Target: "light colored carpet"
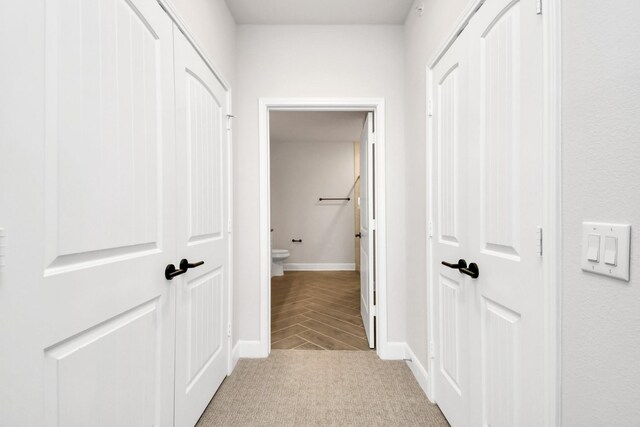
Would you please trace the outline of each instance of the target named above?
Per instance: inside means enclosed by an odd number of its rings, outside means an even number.
[[[449,426],[438,407],[428,401],[409,369],[403,361],[383,361],[373,352],[347,351],[273,350],[268,359],[241,359],[232,375],[226,379],[197,424],[198,427],[213,426]]]

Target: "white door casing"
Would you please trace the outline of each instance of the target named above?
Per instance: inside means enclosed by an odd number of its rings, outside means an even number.
[[[175,279],[177,290],[176,333],[176,396],[176,426],[194,426],[227,373],[228,361],[228,290],[229,270],[227,225],[229,208],[228,182],[227,91],[177,27],[174,31],[175,42],[176,110],[176,163],[178,170],[178,188],[175,200],[177,207],[177,254],[191,263],[205,262]]]
[[[480,273],[477,279],[450,270],[458,275],[465,305],[458,305],[468,320],[465,346],[468,350],[464,370],[468,372],[467,387],[466,419],[460,419],[459,412],[452,418],[444,408],[447,404],[446,381],[438,374],[449,340],[437,334],[445,330],[448,317],[442,314],[448,307],[441,302],[435,304],[436,340],[434,395],[453,425],[534,426],[545,424],[546,385],[545,356],[543,258],[538,255],[537,229],[542,223],[543,77],[542,24],[533,0],[487,0],[471,19],[462,33],[432,70],[432,94],[438,94],[438,71],[442,62],[449,61],[461,44],[466,43],[468,69],[465,107],[466,157],[466,208],[460,217],[467,231],[467,240],[459,247],[461,259],[479,264]],[[436,240],[446,223],[438,214],[443,210],[435,205],[432,214],[436,231],[432,247],[434,298],[442,297],[437,290],[437,264],[444,253]],[[438,183],[439,173],[432,173],[432,200],[436,205],[442,201],[442,190]],[[434,129],[446,114],[434,99],[434,113],[431,122]],[[434,132],[431,149],[434,168],[438,167],[438,133]]]
[[[404,347],[388,341],[386,299],[387,292],[386,271],[386,244],[385,213],[386,209],[385,136],[385,100],[380,98],[261,98],[258,102],[260,185],[260,340],[253,342],[240,342],[239,353],[245,357],[267,357],[270,351],[270,268],[271,258],[270,247],[269,154],[269,112],[277,110],[298,111],[374,111],[375,127],[375,138],[376,156],[370,161],[375,162],[375,182],[380,183],[376,186],[374,200],[376,220],[376,236],[373,254],[375,258],[374,266],[376,273],[376,311],[375,346],[377,354],[383,359],[402,359],[405,354]]]
[[[470,234],[468,216],[476,214],[468,200],[469,162],[474,160],[469,156],[468,90],[469,54],[467,34],[463,32],[432,71],[433,83],[433,102],[434,114],[432,122],[433,131],[431,184],[434,190],[432,213],[435,226],[433,241],[433,296],[437,314],[437,327],[434,331],[433,341],[437,343],[436,363],[434,369],[438,405],[453,426],[469,426],[468,408],[470,403],[470,343],[471,301],[469,295],[471,285],[457,270],[443,265],[442,261],[455,265],[462,259],[469,261]]]
[[[360,141],[360,214],[361,218],[360,225],[360,259],[361,265],[360,272],[361,314],[370,349],[375,347],[375,277],[374,244],[375,240],[373,186],[373,171],[372,164],[374,145],[373,120],[373,113],[367,113]]]
[[[29,145],[29,156],[19,155],[22,148],[8,150],[2,178],[19,182],[19,192],[11,193],[12,204],[3,204],[0,215],[12,240],[0,287],[2,358],[2,425],[93,425],[97,426],[172,425],[173,415],[173,390],[175,289],[163,276],[164,266],[175,259],[175,193],[173,87],[172,64],[173,59],[171,22],[155,0],[75,1],[47,1],[44,36],[45,54],[44,143]],[[31,102],[30,94],[18,102]]]

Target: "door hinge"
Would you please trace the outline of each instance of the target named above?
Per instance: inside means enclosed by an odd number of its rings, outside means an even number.
[[[435,357],[435,346],[433,341],[429,341],[428,348],[428,355],[430,359],[434,359]]]
[[[428,99],[427,104],[427,115],[430,117],[434,116],[433,115],[433,101],[432,99]]]
[[[537,256],[542,257],[543,255],[543,228],[539,226],[536,229],[536,252]]]
[[[433,237],[433,223],[434,222],[430,221],[428,223],[428,237]]]
[[[232,327],[231,323],[228,323],[227,332],[227,337],[231,337],[232,333]]]
[[[375,219],[371,219],[370,222],[370,230],[375,230],[376,228],[376,221]]]
[[[541,15],[542,13],[542,0],[536,0],[536,13],[537,15]]]
[[[232,119],[236,116],[229,114],[226,115],[227,119],[227,130],[232,130]]]
[[[373,305],[371,308],[371,313],[373,316],[377,316],[377,305]]]
[[[233,229],[233,227],[232,220],[228,220],[228,234],[231,234]]]

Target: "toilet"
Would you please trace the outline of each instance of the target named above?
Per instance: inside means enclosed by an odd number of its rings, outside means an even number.
[[[271,276],[280,276],[284,275],[284,268],[283,266],[284,262],[290,255],[289,251],[284,249],[272,249],[272,257]]]

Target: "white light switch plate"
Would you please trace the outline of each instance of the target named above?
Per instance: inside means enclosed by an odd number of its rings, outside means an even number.
[[[582,257],[581,262],[582,270],[589,272],[608,276],[627,281],[629,281],[630,261],[630,238],[631,226],[627,224],[613,224],[589,222],[583,222],[582,233]],[[605,257],[605,247],[607,242],[613,242],[606,237],[615,238],[617,243],[617,253],[615,257],[616,266],[607,264]],[[598,261],[593,261],[589,260],[589,240],[594,241],[593,235],[599,236],[599,252]]]

